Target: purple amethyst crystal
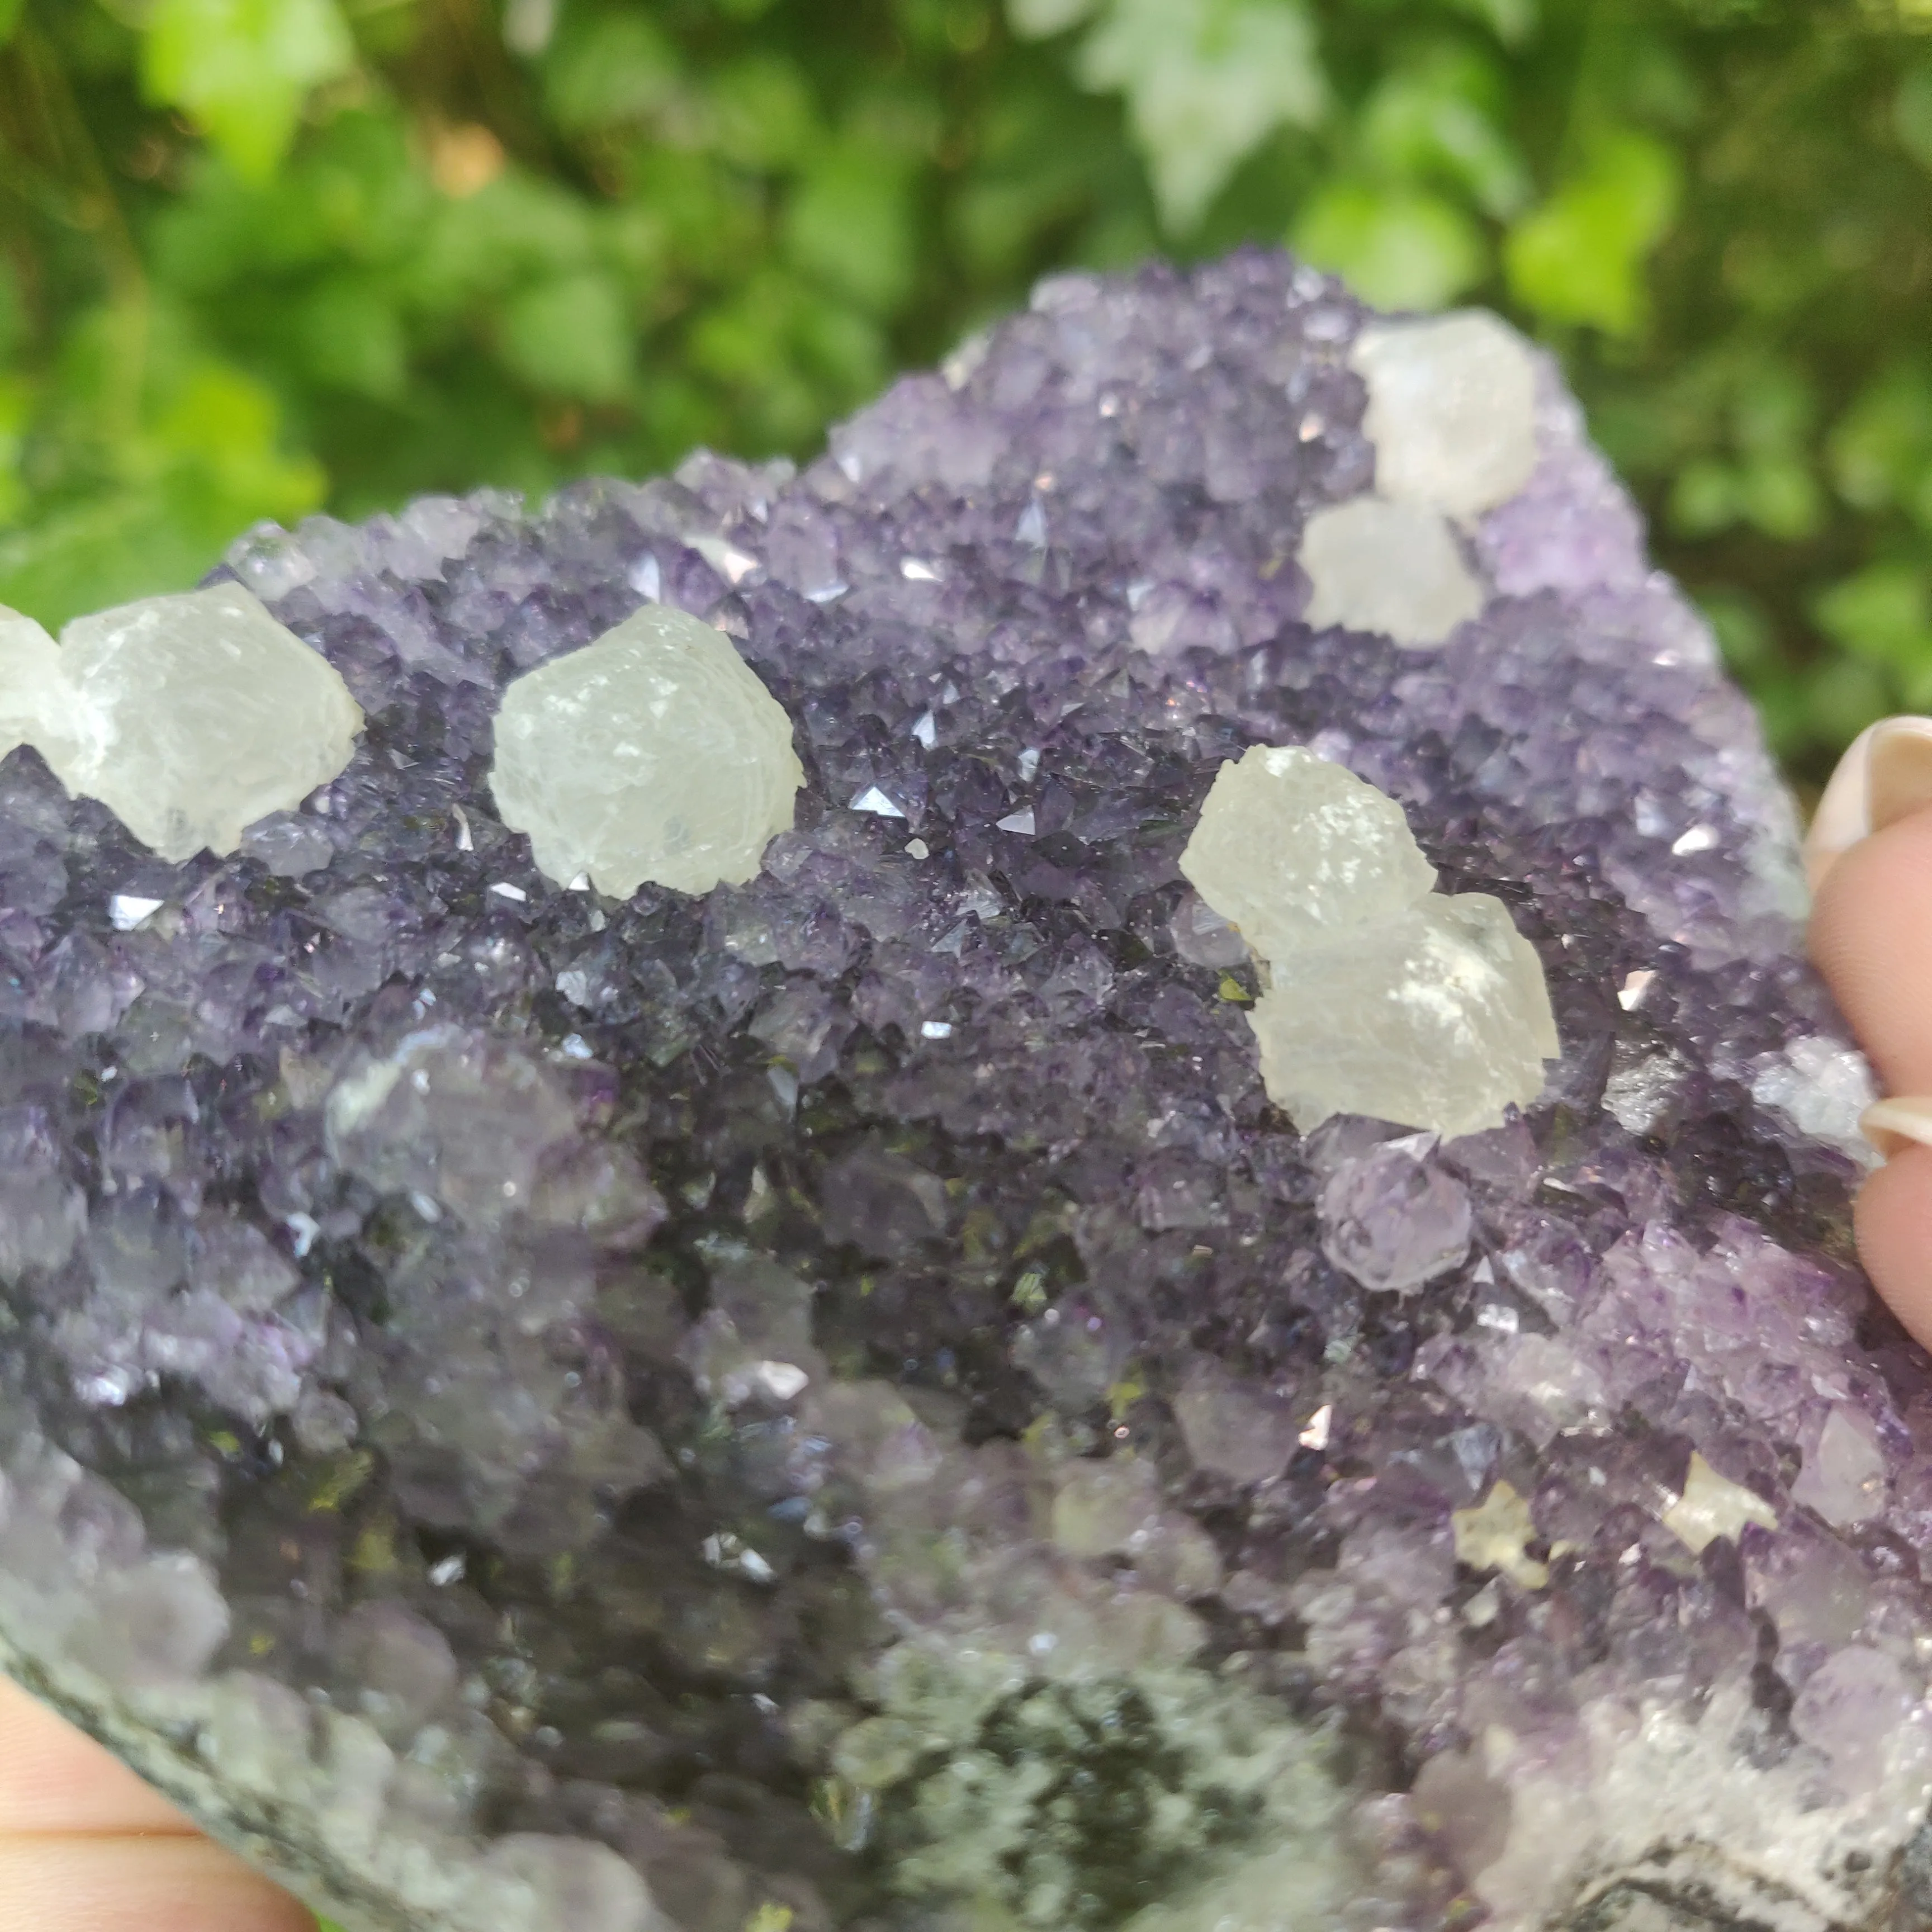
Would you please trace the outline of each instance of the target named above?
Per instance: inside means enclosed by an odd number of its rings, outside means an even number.
[[[338,669],[368,720],[347,771],[228,857],[164,864],[22,748],[0,766],[0,1643],[5,1666],[352,1932],[1461,1932],[1904,1931],[1930,1922],[1932,1378],[1847,1258],[1861,1065],[1798,956],[1792,816],[1756,729],[1546,366],[1535,376],[1534,469],[1508,501],[1441,527],[1480,610],[1434,644],[1306,622],[1306,524],[1376,484],[1352,299],[1285,257],[1246,254],[1196,273],[1060,279],[935,374],[902,381],[803,471],[694,456],[670,481],[578,485],[536,513],[494,494],[245,539],[228,568]],[[1542,959],[1562,1043],[1539,1102],[1452,1140],[1343,1114],[1303,1138],[1265,1095],[1250,1024],[1258,968],[1177,864],[1214,773],[1252,745],[1305,745],[1398,800],[1444,892],[1492,894]],[[722,630],[792,719],[807,784],[749,884],[612,899],[547,879],[491,803],[492,717],[508,682],[656,599]]]

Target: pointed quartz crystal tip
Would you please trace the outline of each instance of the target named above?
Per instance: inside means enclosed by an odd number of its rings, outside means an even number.
[[[0,620],[0,676],[8,691],[0,706],[0,752],[30,742],[70,792],[100,800],[160,857],[178,863],[205,848],[220,854],[236,850],[248,824],[295,806],[346,767],[363,716],[337,670],[238,584],[226,581],[196,592],[151,598],[74,620],[55,651],[38,627],[8,614]]]
[[[1282,959],[1298,946],[1371,920],[1395,916],[1434,888],[1436,874],[1417,844],[1400,805],[1342,766],[1301,748],[1255,746],[1219,770],[1179,866],[1214,912],[1232,923],[1262,958]]]
[[[509,686],[496,721],[492,790],[506,825],[530,835],[537,866],[560,885],[586,874],[604,894],[626,898],[646,880],[694,895],[754,877],[770,838],[794,824],[796,793],[805,782],[787,714],[722,633],[687,612],[660,604],[647,606],[592,644],[540,666]]]
[[[1523,339],[1493,314],[1472,310],[1421,320],[1374,322],[1362,330],[1351,350],[1350,364],[1364,382],[1370,395],[1363,428],[1376,447],[1376,490],[1382,497],[1430,507],[1459,520],[1476,516],[1514,496],[1526,484],[1536,462],[1535,367]]]

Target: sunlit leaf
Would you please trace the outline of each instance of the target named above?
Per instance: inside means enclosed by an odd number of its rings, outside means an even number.
[[[0,0],[0,46],[4,46],[11,38],[23,15],[25,0]]]
[[[354,45],[336,0],[156,0],[145,37],[142,78],[152,98],[184,110],[201,126],[238,171],[251,179],[266,178],[280,163],[292,141],[304,102],[314,87],[347,72],[355,63]]]
[[[1177,233],[1192,230],[1238,165],[1283,124],[1309,126],[1322,117],[1329,98],[1311,21],[1294,0],[1115,0],[1080,46],[1076,69],[1084,86],[1124,94],[1134,137],[1146,161],[1163,221]]]
[[[1674,220],[1681,191],[1682,166],[1675,154],[1654,137],[1627,128],[1598,137],[1582,170],[1515,224],[1507,238],[1504,260],[1514,296],[1547,323],[1593,326],[1612,335],[1628,336],[1639,330],[1647,315],[1645,265]]]
[[[1430,310],[1442,307],[1480,280],[1486,268],[1487,249],[1482,232],[1472,218],[1454,204],[1420,189],[1342,181],[1317,192],[1293,232],[1295,246],[1310,262],[1342,274],[1359,294],[1379,307]]]

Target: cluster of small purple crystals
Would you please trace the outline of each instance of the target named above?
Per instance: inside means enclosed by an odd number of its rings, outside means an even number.
[[[1487,602],[1438,649],[1303,622],[1302,527],[1375,479],[1350,346],[1366,312],[1286,257],[1246,254],[1195,273],[1061,279],[934,375],[902,381],[801,472],[694,456],[670,482],[578,485],[536,514],[490,495],[245,540],[229,568],[340,671],[368,722],[349,770],[227,859],[162,864],[22,748],[0,765],[0,1641],[5,1664],[357,1932],[1444,1932],[1466,1927],[1904,1930],[1932,1918],[1932,1379],[1846,1258],[1861,1067],[1798,956],[1790,814],[1750,718],[1547,369],[1529,484],[1458,537]],[[1564,1050],[1528,1115],[1456,1142],[1345,1117],[1302,1138],[1266,1100],[1246,1022],[1257,968],[1176,864],[1215,772],[1253,744],[1306,744],[1397,798],[1447,891],[1496,894],[1543,958]],[[491,806],[491,722],[506,684],[652,599],[722,629],[791,717],[808,784],[752,884],[613,901],[546,879]]]

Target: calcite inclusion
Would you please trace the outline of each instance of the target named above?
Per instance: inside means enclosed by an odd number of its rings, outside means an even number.
[[[1268,1094],[1305,1132],[1343,1112],[1458,1136],[1503,1125],[1506,1106],[1528,1107],[1544,1088],[1544,1064],[1560,1051],[1543,968],[1499,901],[1488,894],[1433,895],[1436,873],[1418,848],[1400,806],[1352,774],[1297,746],[1255,746],[1218,773],[1179,865],[1214,911],[1237,928],[1264,963],[1268,987],[1251,1015]]]
[[[57,650],[39,627],[10,612],[0,612],[0,746],[32,743],[70,792],[100,801],[163,859],[178,862],[201,850],[234,852],[248,825],[295,806],[344,770],[363,719],[340,674],[327,660],[278,622],[246,588],[228,581],[196,592],[152,598],[70,622]]]
[[[489,493],[244,539],[224,568],[346,686],[367,722],[339,776],[244,828],[238,850],[165,858],[21,745],[0,772],[0,1662],[354,1932],[1906,1932],[1931,1924],[1932,1367],[1876,1305],[1847,1258],[1862,1066],[1799,957],[1791,814],[1751,718],[1544,360],[1519,343],[1492,400],[1516,453],[1443,495],[1475,386],[1415,466],[1372,345],[1390,323],[1286,256],[1248,253],[1192,272],[1059,278],[934,373],[900,382],[802,470],[694,455],[666,479],[578,484],[541,507]],[[517,694],[649,610],[703,626],[767,696],[768,841],[708,886],[608,873],[494,785]],[[1270,830],[1190,851],[1212,796],[1293,748],[1286,772],[1340,796],[1409,896],[1316,941],[1240,894],[1252,877],[1324,895]],[[1432,640],[1326,612],[1303,560],[1320,518],[1364,500],[1426,514],[1480,602]],[[1396,1093],[1276,1096],[1359,1048],[1372,1012],[1409,1016],[1416,1082],[1450,1074],[1439,1123],[1418,1130]],[[1428,1000],[1448,987],[1470,1053],[1535,1058],[1477,1132]],[[609,718],[586,707],[539,768],[590,790]],[[1560,1052],[1510,1004],[1534,953]]]
[[[538,866],[559,884],[584,875],[604,892],[627,898],[646,880],[694,894],[754,878],[770,840],[794,822],[794,798],[805,777],[792,747],[790,721],[720,632],[681,610],[657,605],[644,609],[593,644],[520,677],[506,694],[496,719],[491,790],[506,824],[530,836]]]

